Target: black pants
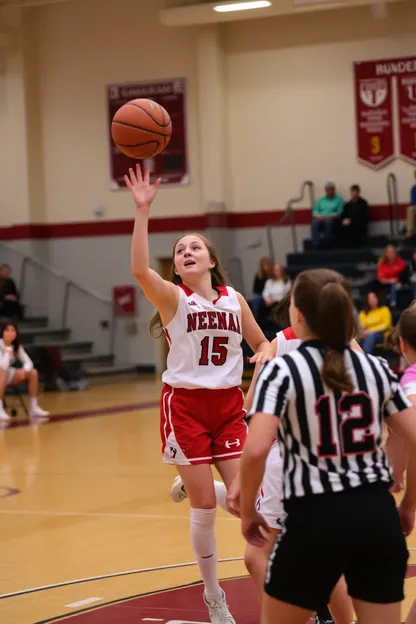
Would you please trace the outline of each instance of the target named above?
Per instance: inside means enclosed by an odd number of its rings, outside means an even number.
[[[318,610],[320,606],[328,603],[333,589],[341,576],[345,575],[349,594],[354,598],[373,603],[386,604],[400,602],[404,597],[404,582],[407,569],[408,553],[394,499],[388,490],[388,485],[380,483],[347,490],[336,494],[322,494],[286,501],[285,508],[287,515],[281,535],[270,558],[265,588],[267,594],[281,601],[312,611]]]
[[[348,226],[345,226],[339,223],[336,233],[336,238],[342,247],[349,248],[357,248],[363,246],[366,236],[366,229],[361,226],[357,226],[352,223]]]

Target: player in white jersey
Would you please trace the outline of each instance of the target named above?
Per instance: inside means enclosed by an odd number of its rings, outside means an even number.
[[[191,540],[204,584],[204,598],[213,624],[235,624],[227,606],[225,595],[218,582],[216,544],[214,529],[217,503],[211,465],[216,466],[227,488],[235,479],[247,431],[245,420],[244,397],[240,387],[243,369],[241,342],[244,337],[254,353],[253,362],[266,362],[271,355],[270,344],[257,324],[247,303],[241,295],[228,286],[213,245],[201,235],[193,234],[184,236],[174,245],[171,282],[165,280],[149,267],[148,230],[149,208],[156,195],[160,180],[151,186],[149,168],[143,174],[138,164],[136,170],[130,169],[125,181],[132,194],[136,207],[135,221],[131,250],[132,270],[145,296],[158,309],[151,323],[151,330],[160,329],[164,331],[170,347],[167,369],[163,375],[164,385],[161,402],[161,431],[163,460],[176,466],[190,500],[191,510]]]

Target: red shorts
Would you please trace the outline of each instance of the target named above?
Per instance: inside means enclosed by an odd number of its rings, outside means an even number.
[[[163,461],[166,463],[184,465],[210,463],[229,459],[238,458],[241,454],[247,434],[247,426],[245,421],[244,396],[240,387],[219,390],[201,389],[192,390],[175,388],[165,385],[161,396],[161,422],[160,426],[162,442]]]

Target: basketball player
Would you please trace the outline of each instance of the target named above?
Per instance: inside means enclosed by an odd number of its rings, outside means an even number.
[[[356,332],[352,300],[338,273],[324,269],[304,271],[296,279],[292,294],[290,312],[291,325],[302,344],[296,351],[268,363],[260,374],[256,388],[250,430],[241,459],[241,522],[243,534],[250,544],[262,546],[266,541],[267,524],[255,507],[257,492],[263,476],[265,463],[278,425],[278,439],[283,458],[285,517],[281,534],[269,562],[262,608],[262,624],[303,624],[319,606],[326,603],[340,577],[344,574],[360,624],[399,624],[408,554],[403,533],[408,536],[414,526],[416,503],[416,486],[401,505],[399,514],[389,488],[393,479],[382,446],[383,418],[388,419],[391,428],[408,439],[413,454],[416,449],[416,412],[384,360],[352,350],[348,345]]]
[[[125,180],[136,205],[135,221],[131,249],[132,270],[145,296],[158,310],[151,323],[151,329],[163,328],[170,347],[166,370],[162,377],[164,384],[161,402],[161,431],[163,460],[176,466],[189,498],[191,507],[191,540],[204,584],[204,598],[213,624],[235,624],[227,606],[225,595],[218,582],[216,544],[214,529],[217,503],[210,463],[215,465],[227,487],[231,484],[236,475],[247,431],[245,420],[244,397],[240,387],[243,369],[241,342],[244,337],[254,352],[253,362],[265,362],[271,357],[270,345],[255,321],[248,304],[241,295],[228,286],[213,245],[202,236],[194,234],[184,236],[174,245],[172,282],[165,281],[149,267],[148,228],[149,208],[156,195],[160,179],[152,187],[148,167],[143,176],[139,164],[135,171],[131,170]]]
[[[408,399],[416,406],[416,305],[413,304],[403,312],[399,320],[395,333],[399,343],[399,350],[406,361],[408,366],[401,379],[401,385]],[[405,468],[407,462],[407,477],[406,490],[404,496],[404,501],[415,485],[416,481],[416,463],[414,459],[414,455],[407,453],[406,443],[403,441],[403,451]],[[415,600],[406,618],[406,624],[416,624],[416,600]],[[396,439],[401,440],[401,438]]]

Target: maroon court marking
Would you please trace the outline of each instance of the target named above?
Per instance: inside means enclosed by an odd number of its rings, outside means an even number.
[[[209,619],[207,611],[202,599],[202,586],[199,582],[191,585],[153,593],[135,596],[123,600],[115,601],[81,610],[70,615],[66,615],[37,622],[34,624],[50,624],[56,622],[67,622],[71,624],[139,624],[145,618],[156,618],[162,620],[159,624],[167,624],[175,622],[179,624],[196,623],[208,623]],[[251,580],[248,576],[221,581],[222,586],[226,592],[230,609],[238,624],[260,624],[260,608]],[[409,566],[408,577],[416,575],[416,566]]]
[[[0,485],[0,498],[7,498],[18,494],[22,491],[20,490],[12,487]]]
[[[155,401],[151,402],[147,402],[128,404],[95,409],[84,411],[73,412],[55,415],[52,415],[48,421],[32,419],[32,421],[28,419],[24,420],[12,420],[3,426],[3,428],[13,428],[31,426],[34,424],[42,424],[42,426],[53,424],[59,422],[82,419],[99,416],[103,416],[132,411],[136,411],[158,407],[159,407],[160,403],[159,401]]]

